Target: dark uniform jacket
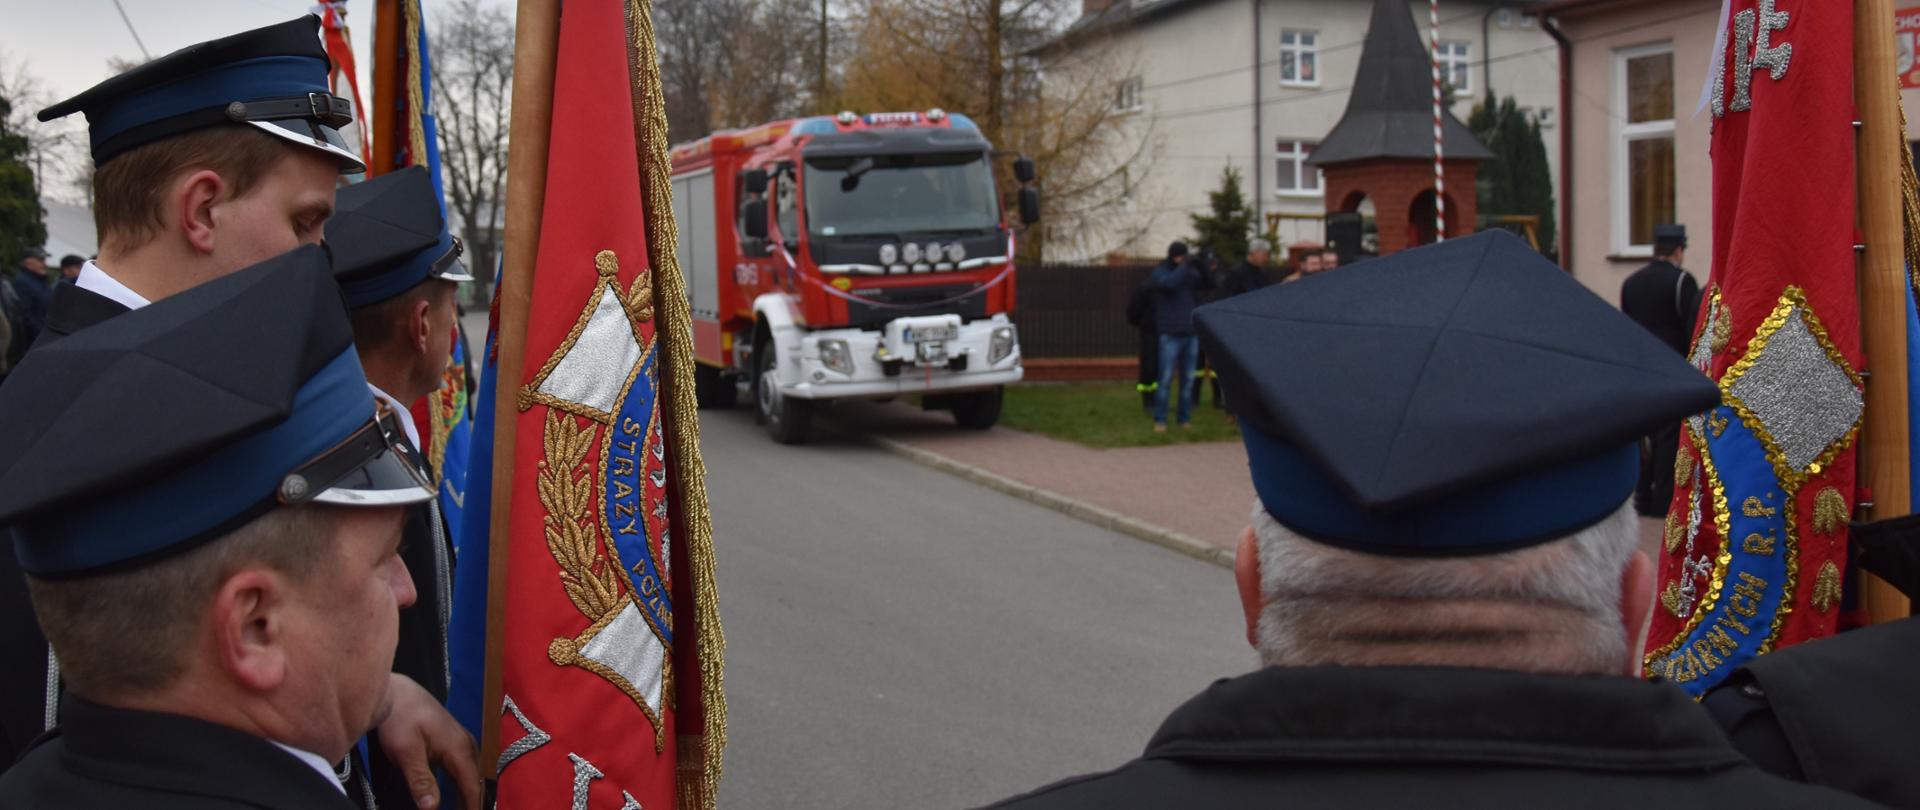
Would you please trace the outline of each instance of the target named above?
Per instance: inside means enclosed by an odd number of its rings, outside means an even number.
[[[1740,756],[1699,706],[1675,687],[1618,676],[1550,676],[1477,669],[1426,667],[1355,668],[1271,668],[1217,683],[1173,713],[1150,742],[1143,757],[1110,772],[1068,780],[994,806],[1005,808],[1196,808],[1609,808],[1872,808],[1860,799],[1767,775]]]
[[[1680,354],[1686,355],[1691,338],[1700,295],[1697,283],[1682,269],[1664,260],[1655,260],[1629,276],[1622,286],[1619,304],[1623,312]]]
[[[1763,768],[1786,777],[1835,788],[1896,807],[1920,808],[1920,768],[1915,768],[1914,753],[1920,750],[1920,691],[1915,691],[1914,674],[1920,671],[1920,618],[1907,618],[1793,646],[1758,657],[1707,696],[1704,705],[1724,727],[1736,747]]]
[[[308,765],[269,742],[234,729],[183,716],[106,708],[70,697],[63,708],[61,730],[38,743],[21,761],[0,777],[0,810],[99,810],[105,808],[149,810],[243,808],[285,810],[352,810],[353,806],[340,789]]]
[[[1269,285],[1270,281],[1266,268],[1256,266],[1249,262],[1244,261],[1236,267],[1224,273],[1214,300],[1224,300],[1238,295],[1257,290]]]
[[[17,564],[9,532],[0,531],[4,547],[0,552],[0,772],[5,770],[47,726],[45,714],[48,691],[48,645],[35,620],[22,571]],[[56,287],[49,302],[45,328],[34,345],[39,346],[127,311],[128,307],[91,291],[69,284]]]

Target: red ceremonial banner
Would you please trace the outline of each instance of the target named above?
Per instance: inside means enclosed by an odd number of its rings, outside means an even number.
[[[671,253],[657,253],[661,239],[671,241],[670,207],[647,195],[654,148],[664,160],[664,127],[637,118],[645,92],[657,93],[657,74],[652,73],[651,31],[646,5],[618,0],[571,0],[559,19],[545,194],[527,316],[518,402],[505,405],[499,417],[516,419],[505,589],[499,662],[502,688],[498,798],[500,808],[670,808],[711,803],[702,761],[703,673],[702,640],[718,631],[709,591],[699,589],[711,560],[704,521],[682,519],[705,504],[675,473],[699,461],[674,442],[697,435],[690,406],[674,397],[672,351],[692,351],[675,340],[688,327]],[[704,788],[676,783],[676,763],[692,767],[681,778]],[[703,682],[717,691],[717,673]]]
[[[1723,404],[1685,425],[1665,534],[1658,599],[1649,638],[1648,671],[1699,695],[1753,657],[1774,649],[1834,632],[1841,601],[1848,518],[1856,501],[1853,445],[1863,413],[1856,265],[1852,4],[1812,0],[1733,0],[1724,37],[1727,49],[1712,87],[1713,269],[1697,319],[1691,360],[1720,385]]]

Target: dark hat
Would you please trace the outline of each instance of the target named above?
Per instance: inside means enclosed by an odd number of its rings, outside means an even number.
[[[49,253],[43,248],[37,247],[29,247],[24,250],[24,257],[29,258],[36,258],[44,260],[49,257]]]
[[[398,505],[429,500],[434,491],[404,451],[400,415],[377,405],[363,374],[323,247],[309,246],[98,324],[30,353],[0,392],[0,493],[0,524],[14,527],[15,551],[24,570],[41,577],[72,576],[139,566],[221,536],[280,505],[322,503],[346,506]]]
[[[1686,228],[1681,224],[1659,224],[1654,227],[1653,233],[1654,243],[1659,246],[1686,247],[1688,242]]]
[[[92,156],[97,166],[130,149],[194,130],[223,125],[251,125],[287,141],[323,152],[339,161],[343,172],[363,172],[366,168],[337,131],[353,121],[351,103],[330,94],[330,63],[320,42],[319,17],[309,16],[187,47],[114,76],[73,97],[38,112],[40,122],[84,111],[88,121]]]
[[[1173,241],[1169,247],[1167,253],[1168,260],[1186,256],[1189,251],[1188,245],[1182,241]]]
[[[1626,500],[1638,479],[1637,439],[1717,403],[1717,387],[1670,349],[1511,234],[1497,230],[1385,256],[1353,267],[1228,299],[1196,310],[1197,329],[1240,423],[1257,494],[1273,518],[1308,538],[1357,551],[1404,556],[1494,553],[1563,537],[1610,516]]]
[[[426,169],[416,165],[342,188],[336,195],[336,211],[325,226],[325,237],[333,255],[335,272],[351,310],[394,298],[430,278],[454,282],[473,280],[461,261],[462,243],[448,231],[430,175]]]

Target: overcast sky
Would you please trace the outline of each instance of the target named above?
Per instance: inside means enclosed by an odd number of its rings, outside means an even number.
[[[108,58],[142,59],[135,32],[151,56],[159,56],[194,43],[279,22],[307,13],[315,4],[310,0],[120,0],[133,32],[116,9],[114,0],[0,0],[0,51],[9,63],[24,64],[56,101],[76,93],[110,76]],[[349,0],[347,18],[364,89],[372,62],[366,54],[371,42],[375,0]],[[429,21],[435,18],[438,1],[421,0]],[[485,0],[510,9],[512,0]]]

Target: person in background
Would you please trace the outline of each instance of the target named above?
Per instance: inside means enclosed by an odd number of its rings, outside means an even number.
[[[1332,270],[1341,266],[1341,260],[1338,252],[1330,248],[1326,248],[1321,251],[1322,267],[1322,272]]]
[[[1269,286],[1270,281],[1267,268],[1271,258],[1271,242],[1262,238],[1250,239],[1247,257],[1238,265],[1222,274],[1215,301],[1224,300]]]
[[[67,254],[61,258],[59,267],[60,278],[56,280],[56,284],[67,283],[74,283],[87,260],[79,255]]]
[[[48,276],[47,251],[36,247],[28,249],[11,281],[29,342],[36,339],[45,327],[54,284]],[[27,347],[16,347],[16,353],[23,353]]]
[[[1321,253],[1316,249],[1303,254],[1297,259],[1297,270],[1282,281],[1289,282],[1297,281],[1303,278],[1319,274],[1323,269],[1323,261]]]
[[[1188,245],[1177,240],[1169,246],[1166,260],[1156,267],[1149,280],[1155,294],[1155,314],[1159,337],[1158,377],[1154,405],[1154,433],[1166,433],[1170,392],[1177,376],[1180,389],[1176,418],[1182,428],[1190,427],[1191,409],[1196,399],[1194,382],[1198,353],[1198,340],[1193,330],[1192,315],[1200,292],[1213,288],[1212,275],[1189,259]]]
[[[1699,288],[1691,274],[1682,269],[1688,240],[1684,225],[1664,224],[1654,227],[1654,260],[1627,277],[1620,290],[1620,310],[1679,355],[1687,354],[1700,297]],[[1678,422],[1656,430],[1643,441],[1641,475],[1635,494],[1635,506],[1641,517],[1660,518],[1666,516],[1673,494],[1673,470],[1678,450],[1679,430]]]

